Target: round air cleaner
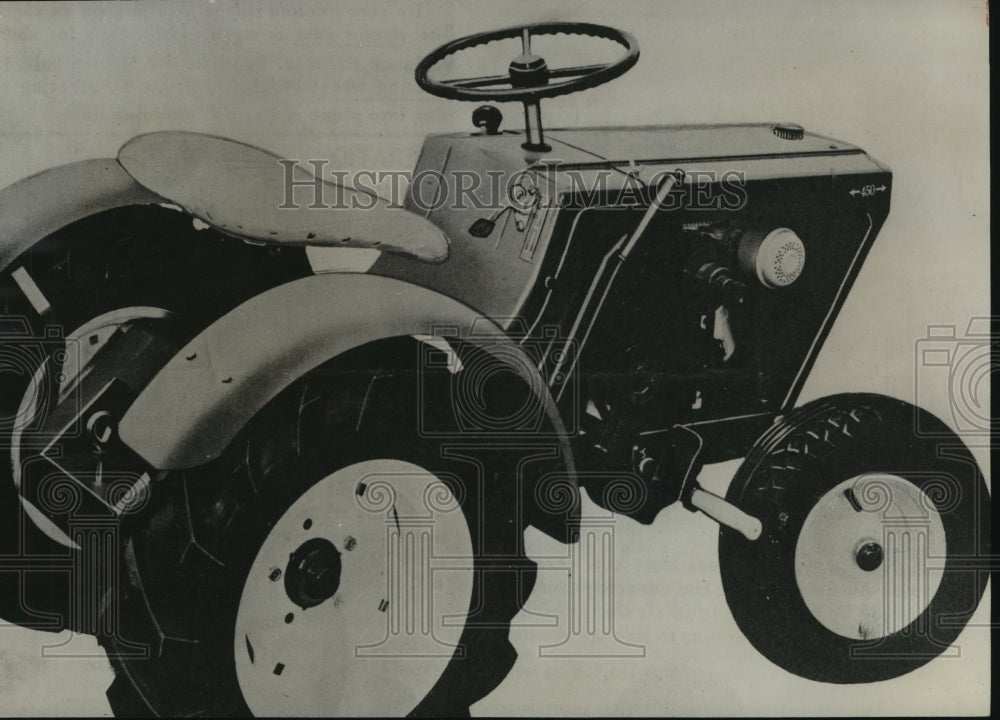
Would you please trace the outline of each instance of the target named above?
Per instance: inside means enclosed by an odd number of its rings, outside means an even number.
[[[740,266],[747,273],[754,274],[765,287],[776,288],[788,286],[797,280],[801,274],[805,263],[805,247],[801,240],[792,230],[785,228],[778,228],[765,233],[755,230],[746,231],[740,240],[737,253]]]

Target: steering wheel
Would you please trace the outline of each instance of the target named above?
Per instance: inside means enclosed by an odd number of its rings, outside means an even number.
[[[595,87],[618,77],[635,65],[639,56],[638,44],[631,34],[610,27],[589,23],[555,22],[513,27],[467,36],[445,44],[425,56],[416,67],[415,78],[419,86],[432,95],[456,100],[519,101],[525,105],[527,140],[523,147],[533,150],[549,150],[542,137],[539,102],[542,98],[553,97]],[[606,39],[625,47],[625,53],[615,62],[554,69],[549,69],[543,57],[531,53],[531,36],[560,34],[579,35]],[[522,42],[522,53],[513,59],[506,74],[489,76],[435,81],[428,78],[428,72],[443,59],[459,51],[481,46],[491,42],[519,38]]]

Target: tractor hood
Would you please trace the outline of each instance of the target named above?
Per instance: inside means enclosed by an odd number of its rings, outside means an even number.
[[[118,162],[137,182],[223,233],[249,241],[276,245],[327,246],[370,248],[413,257],[424,261],[441,262],[448,256],[448,242],[441,230],[425,219],[401,208],[393,207],[381,197],[321,179],[268,151],[229,139],[191,132],[159,132],[134,137],[119,150]]]
[[[611,163],[632,161],[645,164],[661,162],[682,163],[694,161],[820,155],[863,154],[858,147],[806,131],[798,125],[787,123],[761,123],[757,124],[701,125],[657,127],[553,129],[546,134],[546,139],[556,141],[553,154],[566,155],[565,148],[572,148]]]

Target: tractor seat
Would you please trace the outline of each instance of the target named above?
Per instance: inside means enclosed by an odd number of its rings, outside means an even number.
[[[430,263],[446,260],[449,247],[447,237],[431,222],[400,207],[391,207],[384,198],[321,179],[268,151],[230,139],[198,133],[169,131],[140,135],[125,143],[118,152],[117,161],[137,182],[226,235],[253,242],[278,245],[368,248],[410,256]],[[317,198],[324,207],[315,207]]]

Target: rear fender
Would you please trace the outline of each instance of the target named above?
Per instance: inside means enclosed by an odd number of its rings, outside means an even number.
[[[163,198],[140,185],[113,159],[92,159],[52,168],[31,176],[0,190],[0,272],[24,252],[53,232],[91,215],[125,206],[166,202]]]
[[[312,276],[288,283],[259,294],[222,317],[187,344],[159,371],[121,418],[119,438],[153,467],[166,471],[192,468],[217,458],[258,411],[304,373],[349,350],[379,340],[404,336],[452,338],[477,344],[521,376],[543,408],[561,451],[567,480],[576,488],[573,459],[560,415],[533,361],[495,324],[467,306],[433,291],[391,278],[349,273]]]

